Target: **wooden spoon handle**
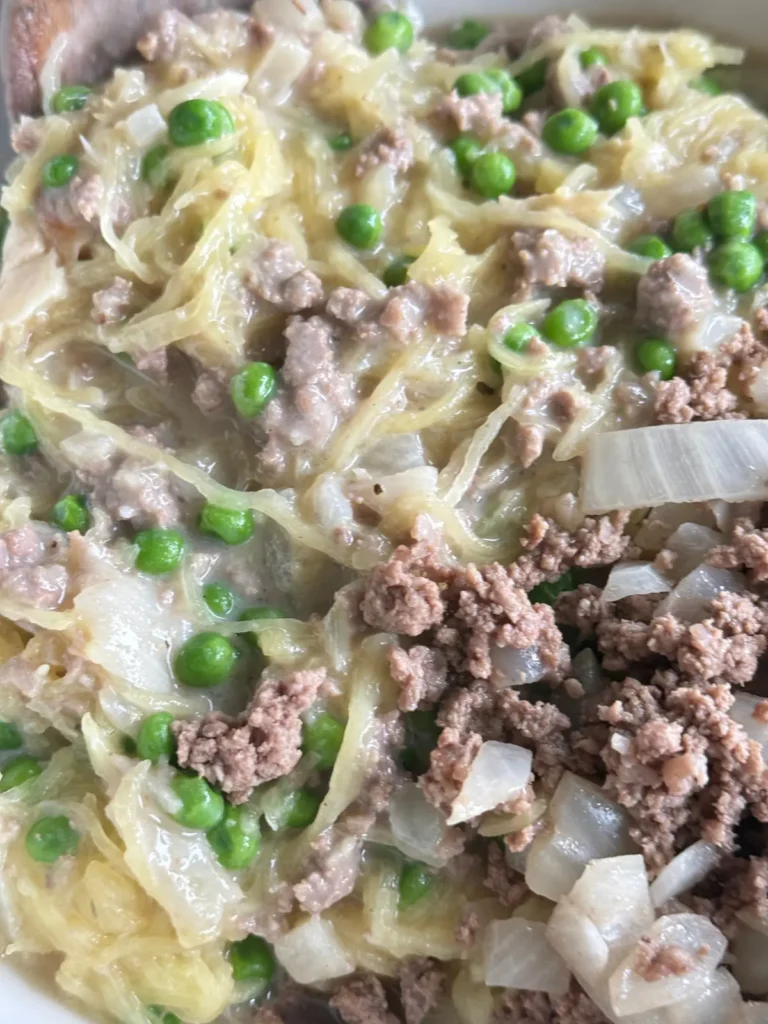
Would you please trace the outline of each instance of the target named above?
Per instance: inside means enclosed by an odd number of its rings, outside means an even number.
[[[39,113],[40,107],[40,75],[52,45],[63,36],[65,42],[61,57],[62,79],[65,84],[93,82],[106,75],[114,65],[130,56],[137,41],[151,23],[162,11],[174,7],[191,16],[214,7],[248,7],[248,0],[2,0],[2,23],[0,27],[0,58],[8,107],[14,119],[23,114]]]

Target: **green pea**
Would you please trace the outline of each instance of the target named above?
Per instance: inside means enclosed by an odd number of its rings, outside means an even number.
[[[58,114],[82,110],[93,91],[87,85],[72,85],[63,87],[56,92],[52,98],[51,107],[54,112]]]
[[[517,74],[516,79],[526,97],[543,89],[546,83],[548,68],[548,60],[543,58]]]
[[[180,1018],[176,1015],[160,1006],[150,1006],[148,1010],[150,1014],[157,1022],[157,1024],[181,1024]]]
[[[631,117],[640,116],[644,111],[642,91],[636,83],[626,80],[609,83],[601,87],[594,96],[591,106],[591,113],[598,122],[601,130],[606,134],[612,134],[622,129]]]
[[[0,420],[0,434],[3,449],[7,454],[18,456],[33,454],[38,450],[38,440],[34,427],[26,416],[18,411],[12,411]]]
[[[689,82],[689,87],[694,89],[706,95],[713,96],[719,96],[722,92],[722,88],[715,80],[705,73]]]
[[[424,774],[429,769],[431,752],[437,743],[441,730],[436,721],[436,712],[418,710],[404,714],[405,736],[405,744],[400,759],[403,768],[417,776]]]
[[[757,221],[757,201],[754,193],[743,190],[727,190],[713,197],[708,203],[707,212],[710,225],[716,236],[725,240],[738,239],[749,239],[754,232]]]
[[[320,713],[310,722],[304,724],[302,748],[305,752],[315,754],[318,768],[327,770],[333,767],[342,744],[345,730],[345,724],[327,713]]]
[[[0,207],[0,256],[2,255],[2,251],[4,247],[5,241],[10,225],[10,217],[8,213],[4,208]]]
[[[187,147],[196,146],[234,132],[235,128],[232,116],[220,102],[199,98],[184,101],[173,108],[168,119],[168,128],[171,141],[178,147]]]
[[[19,786],[28,781],[42,774],[42,767],[36,759],[27,755],[21,755],[11,760],[3,767],[0,782],[0,793],[4,793]]]
[[[580,55],[580,64],[583,69],[587,69],[595,65],[603,65],[607,63],[607,57],[604,51],[597,47],[591,47],[582,51]]]
[[[498,83],[484,72],[468,72],[459,76],[454,83],[454,88],[460,97],[466,97],[483,93],[499,92],[500,90]]]
[[[27,852],[32,859],[40,863],[49,864],[54,863],[63,856],[73,854],[77,851],[80,837],[66,816],[43,816],[31,826],[26,835],[25,844]]]
[[[677,251],[691,252],[695,249],[709,245],[713,240],[713,234],[703,214],[697,209],[685,209],[675,217],[672,229],[672,244]]]
[[[471,172],[475,162],[484,152],[483,146],[477,139],[470,135],[460,135],[451,143],[451,149],[455,157],[457,168],[462,176],[467,179],[471,176]]]
[[[361,249],[371,249],[377,245],[382,235],[383,227],[379,213],[371,206],[367,204],[353,204],[343,209],[337,218],[336,225],[337,232],[342,239],[354,247]]]
[[[503,335],[502,342],[505,347],[515,352],[522,352],[529,345],[531,341],[540,337],[539,332],[531,324],[525,323],[518,323],[509,328]]]
[[[54,505],[51,516],[52,522],[61,529],[67,532],[79,532],[84,534],[90,527],[91,519],[86,500],[84,495],[69,494],[63,497]]]
[[[516,180],[516,171],[515,166],[511,159],[501,152],[491,152],[480,155],[474,163],[471,172],[471,183],[474,190],[484,198],[493,199],[510,192]]]
[[[258,855],[260,848],[260,834],[257,817],[251,812],[241,807],[227,806],[222,820],[212,829],[208,831],[207,836],[219,862],[225,869],[235,871],[245,869]]]
[[[389,288],[400,286],[405,284],[408,277],[408,269],[415,261],[415,257],[404,255],[391,262],[382,275],[382,282]]]
[[[283,610],[266,606],[254,606],[244,610],[239,617],[239,621],[264,620],[275,620],[288,617]],[[258,634],[254,632],[245,634],[245,639],[253,646],[259,648]]]
[[[351,134],[348,132],[342,132],[328,138],[328,144],[331,149],[338,152],[349,150],[354,144]]]
[[[281,827],[301,829],[308,827],[315,819],[321,803],[320,797],[307,789],[302,788],[292,792],[286,801],[285,812],[281,823]]]
[[[168,162],[168,156],[171,148],[164,144],[159,144],[148,150],[142,159],[140,170],[141,179],[156,189],[162,189],[168,185],[170,178],[170,170]]]
[[[225,812],[225,802],[223,796],[211,787],[204,778],[196,776],[179,774],[171,781],[171,788],[180,801],[182,806],[173,816],[176,821],[188,828],[208,831],[213,828],[223,819]]]
[[[185,544],[182,536],[177,530],[156,528],[139,532],[134,539],[139,549],[136,559],[136,567],[139,571],[155,575],[161,575],[175,570],[179,565],[183,556]]]
[[[768,260],[768,232],[761,232],[752,241],[752,243],[762,255],[764,262]]]
[[[394,48],[405,54],[414,42],[414,30],[411,22],[402,12],[388,11],[378,15],[365,31],[363,38],[364,43],[369,52],[374,55],[378,55],[389,49]]]
[[[597,137],[598,126],[595,120],[583,111],[576,108],[566,108],[549,117],[544,125],[542,136],[547,145],[556,152],[572,155],[582,153],[593,145]]]
[[[571,570],[569,569],[554,581],[550,582],[544,582],[536,586],[529,592],[528,597],[531,603],[538,603],[550,605],[554,605],[557,596],[561,593],[571,591],[577,587]]]
[[[454,49],[463,50],[475,49],[486,37],[490,30],[488,26],[481,22],[471,19],[466,19],[453,29],[448,36],[448,45]]]
[[[599,317],[595,308],[584,299],[572,299],[564,301],[548,312],[543,324],[543,333],[548,340],[559,347],[566,348],[581,344],[591,339],[597,329]]]
[[[403,910],[412,906],[426,895],[434,882],[433,873],[424,865],[417,862],[407,862],[401,869],[398,885],[399,893],[399,908]]]
[[[503,113],[508,114],[512,113],[520,107],[523,97],[523,93],[518,83],[504,69],[491,68],[486,71],[486,75],[491,81],[495,82],[502,96],[502,107]]]
[[[232,509],[206,502],[202,510],[199,523],[201,531],[207,534],[216,536],[229,545],[239,545],[250,539],[254,532],[254,519],[252,509]]]
[[[204,586],[202,593],[203,599],[211,612],[219,618],[226,618],[232,613],[235,603],[234,595],[231,590],[222,584],[218,583],[212,583]]]
[[[229,948],[229,957],[234,980],[240,982],[260,982],[269,983],[273,978],[276,967],[275,957],[269,944],[260,936],[250,935],[244,939],[231,944]]]
[[[638,255],[655,260],[665,259],[672,254],[671,248],[664,242],[660,236],[651,234],[645,234],[637,237],[628,247],[631,252]]]
[[[662,380],[668,380],[674,376],[676,365],[676,350],[670,343],[664,340],[655,338],[647,338],[639,343],[636,350],[638,363],[644,372],[658,372]]]
[[[13,723],[0,720],[0,750],[5,751],[18,749],[23,746],[23,738],[17,726]]]
[[[194,687],[205,688],[219,685],[227,679],[234,668],[237,657],[236,650],[226,637],[214,632],[202,632],[192,637],[183,644],[175,659],[175,672],[177,677],[183,684]]]
[[[762,275],[764,267],[763,258],[759,249],[746,241],[734,240],[718,246],[713,252],[710,258],[710,272],[720,283],[739,292],[745,292],[755,286]]]
[[[231,382],[230,389],[233,402],[239,414],[245,418],[254,418],[260,414],[273,396],[276,390],[277,376],[275,369],[270,363],[256,361],[248,363],[234,375]]]
[[[156,762],[162,760],[170,760],[175,751],[175,739],[171,728],[174,721],[174,716],[166,712],[156,712],[144,719],[140,728],[136,742],[136,752],[141,759]]]
[[[76,176],[79,166],[79,161],[76,155],[70,154],[63,154],[50,159],[42,166],[41,179],[44,188],[60,188],[65,186]]]

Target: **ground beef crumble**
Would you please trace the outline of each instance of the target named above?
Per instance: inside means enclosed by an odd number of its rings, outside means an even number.
[[[256,786],[286,774],[293,769],[301,757],[302,713],[309,708],[326,682],[325,669],[298,670],[279,679],[267,678],[263,680],[245,711],[237,720],[215,711],[198,720],[175,722],[174,730],[177,740],[177,760],[180,767],[192,769],[218,787],[233,804],[244,803]]]
[[[523,301],[530,297],[533,286],[540,284],[550,287],[564,288],[571,287],[599,292],[603,286],[606,260],[592,242],[583,238],[570,238],[555,229],[518,231],[513,233],[511,246],[514,266],[516,270],[517,290],[514,297],[516,301]]]
[[[414,957],[405,961],[400,970],[399,976],[401,999],[406,1024],[421,1024],[429,1012],[438,1006],[446,990],[448,981],[445,969],[439,961],[430,957]]]
[[[343,982],[337,991],[330,999],[330,1006],[335,1009],[345,1024],[399,1024],[398,1018],[391,1012],[384,987],[379,979],[374,974],[365,974]]]
[[[608,1020],[576,983],[572,982],[571,988],[564,996],[556,997],[539,992],[516,990],[507,990],[491,1016],[490,1024],[608,1024]]]

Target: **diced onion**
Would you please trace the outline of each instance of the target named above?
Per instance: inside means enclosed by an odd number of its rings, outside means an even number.
[[[627,813],[592,783],[566,772],[560,781],[553,795],[547,817],[550,826],[538,835],[529,849],[526,864],[525,880],[532,892],[556,901],[570,891],[588,863],[593,859],[635,853],[637,848],[629,837]]]
[[[503,647],[493,647],[491,654],[491,661],[494,669],[493,680],[495,685],[500,688],[511,686],[517,687],[535,682],[542,678],[546,671],[541,659],[538,646],[534,645],[527,648]]]
[[[546,937],[546,926],[543,922],[525,920],[519,917],[506,920],[491,922],[486,932],[484,947],[484,961],[485,981],[487,985],[543,992],[553,995],[562,995],[568,990],[570,976],[566,964],[550,945]]]
[[[614,971],[609,980],[609,990],[612,1007],[619,1016],[635,1014],[679,1003],[706,989],[713,974],[727,948],[727,939],[707,917],[694,914],[676,914],[659,918],[647,934],[650,944],[658,947],[671,946],[676,947],[691,958],[691,969],[681,974],[670,974],[655,980],[646,980],[634,970],[638,949],[633,949]]]
[[[768,366],[764,365],[758,369],[753,379],[748,386],[749,393],[755,403],[757,411],[764,416],[768,413]]]
[[[655,615],[672,614],[686,622],[692,623],[699,622],[707,616],[710,603],[722,591],[742,592],[745,588],[744,577],[730,570],[717,568],[703,564],[684,577],[673,589],[668,596],[656,609]]]
[[[704,879],[720,858],[720,852],[714,844],[701,840],[688,847],[676,856],[663,868],[650,887],[651,897],[654,907],[660,907],[669,901],[689,891],[697,884]]]
[[[647,874],[642,856],[638,854],[597,859],[588,864],[566,899],[593,922],[608,945],[613,948],[620,948],[635,940],[654,923],[654,914],[650,896]]]
[[[741,1014],[733,1024],[768,1024],[768,1003],[764,1002],[745,1002]]]
[[[386,476],[425,465],[426,459],[422,440],[419,434],[400,434],[377,442],[363,453],[359,466],[375,476]]]
[[[531,772],[532,752],[514,744],[486,740],[482,745],[471,766],[469,773],[452,805],[451,815],[448,820],[449,825],[459,824],[496,808],[522,793],[527,784]]]
[[[248,91],[261,100],[269,99],[273,104],[280,104],[289,99],[294,84],[306,70],[312,57],[312,51],[293,35],[285,35],[277,38],[255,71],[248,86]],[[278,0],[286,8],[293,8],[293,4],[285,4],[284,0]]]
[[[677,555],[671,574],[675,580],[680,580],[704,561],[706,555],[716,546],[724,542],[722,533],[696,523],[687,522],[680,525],[668,539],[665,546]]]
[[[585,514],[605,513],[617,509],[645,508],[668,502],[678,503],[724,499],[735,501],[768,498],[768,420],[720,420],[657,426],[594,434],[590,439],[583,460],[581,503]]]
[[[126,119],[126,129],[132,140],[137,146],[144,147],[152,145],[165,135],[168,127],[157,105],[153,103],[132,112]]]
[[[65,295],[67,290],[66,274],[59,263],[55,252],[51,251],[33,257],[10,268],[6,268],[0,280],[0,306],[4,322],[9,325],[22,323],[43,307],[50,305]]]
[[[428,802],[422,790],[413,783],[406,783],[392,796],[389,807],[389,815],[392,834],[396,847],[408,857],[422,862],[434,867],[443,867],[449,857],[441,851],[448,833],[446,818],[440,810]]]
[[[547,924],[547,937],[551,945],[575,973],[591,982],[596,982],[607,966],[609,957],[609,947],[594,922],[566,898],[556,905]]]
[[[672,588],[668,579],[664,576],[649,562],[625,562],[614,565],[610,572],[602,597],[605,602],[615,602],[629,596],[666,593]]]
[[[312,917],[277,939],[274,944],[274,952],[279,962],[293,980],[300,984],[311,985],[341,977],[351,973],[356,967],[338,941],[334,927],[330,922],[319,917]]]
[[[326,24],[315,0],[302,0],[301,4],[287,3],[283,0],[256,0],[252,12],[254,18],[272,25],[276,28],[285,30],[290,33],[298,34],[315,31],[321,31]]]
[[[709,979],[708,985],[699,992],[686,997],[684,1001],[669,1007],[667,1011],[669,1024],[741,1024],[742,1019],[739,1014],[743,1004],[738,982],[728,970],[720,967]]]

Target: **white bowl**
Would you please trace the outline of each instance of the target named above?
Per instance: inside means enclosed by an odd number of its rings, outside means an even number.
[[[729,41],[754,49],[768,50],[768,0],[728,0],[727,4],[712,0],[644,0],[640,3],[626,0],[572,0],[565,4],[556,0],[540,0],[534,5],[524,0],[427,0],[417,0],[428,22],[435,24],[449,22],[464,16],[500,16],[530,20],[550,13],[577,12],[593,22],[626,24],[632,22],[649,25],[664,24],[674,27],[689,26],[711,31]],[[23,1024],[28,1021],[40,1024],[93,1024],[88,1018],[64,1005],[48,991],[31,985],[29,976],[18,972],[7,964],[0,964],[0,1024]],[[8,151],[4,138],[0,150],[0,166],[5,165],[1,155]]]

